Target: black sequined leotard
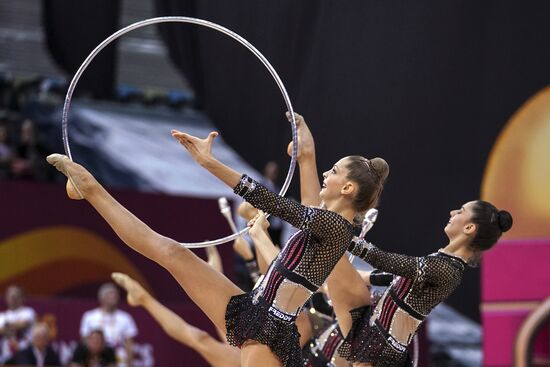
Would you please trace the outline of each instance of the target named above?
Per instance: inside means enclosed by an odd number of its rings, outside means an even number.
[[[338,324],[336,321],[329,325],[325,330],[318,338],[312,338],[304,347],[303,352],[304,363],[302,364],[306,367],[336,367],[336,352],[344,340]]]
[[[233,297],[229,302],[226,313],[227,338],[232,345],[240,346],[249,339],[268,345],[285,366],[300,366],[302,361],[297,331],[294,320],[308,299],[324,282],[336,264],[346,251],[353,236],[353,225],[337,213],[322,209],[307,207],[271,192],[263,186],[244,174],[238,185],[234,188],[234,192],[258,209],[279,217],[300,230],[291,237],[269,268],[264,278],[251,293]]]
[[[407,348],[415,334],[418,327],[433,308],[447,298],[460,283],[467,264],[460,258],[446,254],[440,251],[423,257],[415,257],[385,252],[369,243],[363,240],[352,242],[350,251],[378,269],[397,275],[380,300],[371,314],[369,308],[352,311],[353,327],[339,351],[341,355],[351,361],[369,363],[375,367],[398,366],[405,364],[407,360]]]

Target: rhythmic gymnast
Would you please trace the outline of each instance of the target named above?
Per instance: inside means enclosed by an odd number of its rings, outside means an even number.
[[[240,350],[228,344],[224,334],[219,332],[221,341],[215,338],[205,331],[192,325],[162,304],[148,293],[140,283],[123,273],[113,273],[112,278],[116,283],[127,291],[127,302],[134,307],[141,306],[147,310],[169,336],[184,345],[196,351],[213,367],[240,367]],[[240,215],[249,220],[249,233],[255,247],[259,262],[264,264],[266,255],[270,262],[276,257],[279,251],[272,242],[267,232],[269,224],[263,213],[258,214],[258,210],[244,201],[240,206],[238,211]],[[296,322],[300,336],[300,344],[302,348],[312,337],[312,328],[305,310],[297,318]],[[206,247],[207,263],[218,272],[223,273],[223,267],[219,253],[215,247]],[[251,254],[248,244],[242,237],[238,237],[232,246],[247,257]],[[253,269],[253,273],[257,273],[258,269]],[[250,253],[246,253],[245,247]]]
[[[261,264],[269,264],[274,261],[281,251],[273,242],[268,232],[269,223],[264,213],[258,210],[248,203],[244,201],[239,207],[238,212],[241,217],[249,220],[248,225],[250,229],[248,233],[251,239],[256,252],[259,266],[258,273],[262,276],[266,275],[267,266],[264,271]],[[300,336],[299,340],[302,351],[307,346],[311,339],[333,321],[333,318],[325,315],[319,312],[311,313],[309,308],[312,306],[309,301],[296,318],[295,322]],[[240,237],[234,241],[236,245]],[[256,269],[250,268],[249,271]]]
[[[447,299],[460,283],[466,267],[478,258],[481,252],[488,250],[496,243],[502,233],[510,229],[512,225],[512,217],[507,211],[499,210],[488,202],[477,200],[466,203],[459,209],[450,211],[451,218],[444,230],[450,241],[444,248],[421,258],[385,252],[364,240],[353,244],[350,248],[351,252],[379,269],[392,273],[398,276],[384,294],[374,310],[369,308],[370,301],[357,303],[362,298],[369,298],[369,296],[357,297],[353,293],[361,290],[346,290],[350,281],[357,274],[346,259],[342,259],[331,276],[328,283],[336,313],[342,330],[347,336],[340,350],[341,354],[356,365],[377,367],[406,365],[408,358],[408,347],[420,325],[435,306]],[[361,291],[365,292],[364,286]]]
[[[392,367],[406,365],[408,360],[408,347],[420,325],[432,309],[447,298],[461,282],[463,272],[468,264],[475,263],[481,252],[488,250],[494,245],[503,233],[512,227],[512,216],[507,211],[499,210],[493,205],[485,201],[477,200],[466,203],[460,209],[449,212],[451,217],[445,229],[449,242],[446,246],[435,253],[422,257],[415,257],[385,252],[363,240],[351,242],[350,251],[376,268],[385,272],[398,275],[385,292],[373,311],[371,307],[371,295],[359,273],[350,263],[346,256],[342,257],[328,279],[329,292],[342,334],[347,335],[338,352],[355,366]],[[316,177],[315,165],[304,166],[300,165],[302,195],[310,198],[313,203],[319,199],[312,188],[319,184]],[[313,145],[313,137],[309,134],[302,136],[302,145]],[[315,149],[304,151],[310,155],[307,160],[315,160]]]
[[[331,316],[323,314],[317,310],[313,313],[309,312],[308,306],[313,307],[311,303],[303,309],[296,321],[300,337],[300,346],[302,347],[303,367],[348,367],[350,364],[336,352],[344,340],[337,321]],[[250,229],[249,234],[252,239],[260,260],[263,259],[274,260],[280,251],[273,243],[267,232],[268,223],[261,211],[249,222]],[[359,271],[365,286],[388,286],[393,279],[394,275],[376,270],[374,271]],[[239,208],[239,213],[249,206],[253,211],[259,212],[244,201]],[[296,115],[296,120],[302,124],[302,128],[308,128],[301,116]],[[318,292],[324,292],[324,285]],[[377,300],[381,295],[377,293]]]
[[[134,307],[143,307],[158,323],[169,336],[180,343],[196,351],[213,367],[240,367],[240,350],[236,347],[229,345],[224,335],[220,333],[221,341],[215,338],[205,331],[192,325],[162,304],[147,292],[140,283],[125,274],[116,272],[111,275],[116,283],[127,291],[127,302]],[[216,247],[207,247],[207,263],[218,272],[223,273],[223,268],[219,254]],[[265,216],[261,215],[251,220],[250,224],[252,238],[265,232],[267,228]],[[306,325],[307,316],[300,317],[305,321],[298,324],[298,329],[301,335],[312,335],[301,325]],[[264,242],[258,245],[271,251],[277,248],[271,243]],[[262,256],[261,250],[258,255],[261,260]]]
[[[325,315],[317,310],[313,313],[309,312],[308,306],[311,307],[313,305],[307,304],[297,318],[296,322],[300,336],[300,345],[302,348],[303,366],[308,367],[347,367],[351,364],[337,354],[338,347],[342,344],[344,339],[339,328],[338,323],[332,316]],[[280,250],[274,245],[269,236],[267,230],[268,223],[264,214],[260,211],[249,223],[250,229],[249,234],[253,241],[256,251],[260,259],[275,260]],[[370,271],[366,272],[360,272],[363,280],[366,286],[374,285],[383,286],[388,286],[393,278],[392,274],[385,273],[377,271],[373,272]],[[250,204],[244,202],[239,209],[239,213]],[[322,287],[318,290],[320,291],[325,288]],[[255,208],[249,207],[257,212]]]
[[[228,344],[224,334],[217,329],[221,341],[212,336],[207,332],[192,325],[162,304],[147,292],[140,283],[125,274],[116,272],[111,275],[116,283],[127,291],[127,302],[134,307],[141,306],[147,310],[170,337],[200,354],[212,367],[240,367],[240,349]],[[271,241],[267,232],[268,223],[264,215],[257,215],[258,211],[244,201],[240,206],[238,211],[241,216],[249,221],[249,233],[255,245],[259,262],[265,264],[264,254],[267,254],[271,262],[278,251]],[[219,253],[215,247],[206,247],[207,263],[214,269],[223,274],[223,267]],[[233,244],[234,249],[247,257],[253,256],[248,244],[242,237],[238,237]],[[308,335],[308,330],[303,328],[304,324],[297,321],[300,334]],[[252,272],[256,273],[259,269],[254,268]],[[308,319],[299,315],[299,319]]]
[[[166,268],[176,279],[189,296],[219,329],[225,331],[229,342],[241,348],[241,361],[243,366],[273,365],[300,366],[302,361],[297,328],[294,321],[304,304],[325,280],[351,242],[353,233],[353,219],[360,213],[375,205],[380,195],[388,165],[381,159],[370,160],[356,156],[342,158],[326,173],[323,187],[319,195],[324,200],[324,209],[304,206],[269,191],[248,176],[240,174],[218,161],[211,153],[212,143],[217,134],[213,132],[204,140],[173,130],[172,135],[187,149],[195,161],[208,170],[257,208],[278,216],[301,230],[288,242],[269,270],[261,284],[250,293],[245,293],[224,276],[214,270],[192,252],[175,241],[156,233],[116,201],[94,178],[85,168],[58,154],[50,155],[47,160],[68,177],[67,192],[71,199],[86,199],[108,223],[127,245]]]

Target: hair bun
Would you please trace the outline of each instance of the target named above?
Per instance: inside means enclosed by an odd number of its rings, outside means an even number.
[[[371,162],[372,166],[381,180],[382,184],[386,179],[389,173],[389,166],[385,160],[381,158],[377,157],[376,158],[370,159],[370,164]]]
[[[513,223],[513,219],[511,215],[508,211],[502,210],[501,210],[497,212],[498,225],[502,232],[506,232],[507,231],[511,228]]]

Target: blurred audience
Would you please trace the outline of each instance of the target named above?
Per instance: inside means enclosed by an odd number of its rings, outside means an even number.
[[[0,121],[0,180],[9,177],[10,173],[13,156],[13,150],[10,144],[8,126],[4,121]]]
[[[9,117],[0,117],[0,180],[7,179],[49,181],[53,179],[52,173],[45,162],[44,157],[49,153],[40,139],[34,122],[28,118],[21,120],[20,116],[16,114]]]
[[[0,71],[0,181],[8,179],[45,181],[53,181],[56,177],[55,171],[46,164],[44,158],[49,152],[53,143],[50,139],[46,140],[42,139],[48,132],[40,131],[29,116],[40,116],[41,109],[59,108],[63,105],[63,101],[68,87],[67,81],[62,77],[17,75],[4,71]],[[116,101],[118,102],[178,110],[194,105],[194,97],[192,92],[188,90],[179,90],[161,91],[154,89],[147,89],[143,90],[129,85],[122,85],[117,88]]]
[[[17,179],[23,179],[46,180],[48,172],[44,157],[47,155],[47,151],[39,141],[37,135],[35,125],[33,121],[29,119],[25,119],[21,125],[20,137],[15,149],[15,153],[12,164],[12,176]]]
[[[107,345],[105,339],[103,332],[100,330],[93,330],[88,335],[77,347],[74,352],[71,363],[69,367],[116,367],[116,358],[114,349]]]
[[[38,323],[31,329],[31,345],[19,351],[11,358],[6,363],[6,365],[35,366],[41,367],[48,366],[61,366],[59,358],[57,354],[50,345],[51,336],[49,327],[44,323]]]
[[[120,294],[118,288],[112,283],[105,283],[99,288],[98,295],[98,300],[100,304],[98,308],[85,312],[81,321],[80,334],[82,338],[86,338],[92,331],[101,330],[108,345],[115,349],[119,367],[132,366],[133,354],[133,339],[138,333],[137,327],[131,315],[117,308],[120,298]]]
[[[0,358],[0,363],[8,359],[18,351],[23,349],[29,346],[31,339],[31,329],[36,319],[35,311],[31,308],[24,305],[24,294],[22,288],[12,285],[7,288],[5,295],[5,301],[7,306],[7,310],[0,313],[0,334],[2,338]]]

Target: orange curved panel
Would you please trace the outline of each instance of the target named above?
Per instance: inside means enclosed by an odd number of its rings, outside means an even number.
[[[0,244],[0,256],[3,260],[3,265],[0,269],[0,285],[12,283],[22,284],[30,292],[37,287],[42,287],[39,293],[52,295],[78,286],[105,280],[110,272],[117,271],[126,273],[141,283],[144,287],[150,291],[151,287],[138,269],[114,246],[94,233],[84,229],[64,226],[35,229],[4,240]],[[57,284],[42,284],[40,283],[59,283]],[[48,278],[48,282],[40,281]]]
[[[503,237],[511,239],[550,238],[550,87],[547,87],[528,100],[512,117],[498,138],[491,152],[482,183],[482,198],[493,203],[498,207],[509,210],[514,215],[514,227]]]
[[[61,261],[55,261],[37,266],[29,269],[10,278],[0,282],[0,289],[4,288],[12,284],[16,284],[22,286],[26,292],[35,295],[42,295],[53,296],[75,288],[89,284],[110,281],[110,273],[115,271],[111,268],[81,260],[65,260]]]

